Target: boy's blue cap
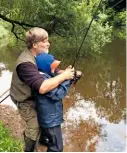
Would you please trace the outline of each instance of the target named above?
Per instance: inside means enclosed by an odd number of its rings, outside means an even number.
[[[53,58],[55,57],[50,54],[44,53],[40,53],[40,54],[36,56],[36,61],[38,69],[43,72],[49,74],[51,74],[51,64],[55,62],[56,61],[58,61]],[[60,61],[59,62],[60,64]]]

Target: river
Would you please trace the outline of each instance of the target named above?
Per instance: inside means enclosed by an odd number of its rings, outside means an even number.
[[[75,67],[83,72],[83,76],[75,86],[73,86],[69,93],[64,100],[64,122],[62,126],[63,131],[64,145],[64,151],[71,152],[75,151],[87,152],[91,151],[96,152],[115,152],[122,152],[126,150],[126,115],[126,45],[125,40],[114,40],[112,43],[108,44],[104,47],[104,53],[100,56],[90,59],[84,59],[80,57]],[[0,95],[10,87],[11,78],[16,59],[19,55],[21,51],[17,48],[7,48],[1,50],[0,63]],[[14,105],[9,97],[2,103],[5,104],[12,105],[16,110],[16,106]],[[69,65],[73,59],[67,58],[63,62],[63,67]],[[1,97],[0,100],[1,100],[5,97]]]

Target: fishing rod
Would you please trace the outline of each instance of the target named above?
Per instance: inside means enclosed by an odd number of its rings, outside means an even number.
[[[0,98],[4,96],[10,89],[11,88],[8,89],[3,93],[0,95]],[[10,92],[5,98],[0,101],[0,103],[1,103],[10,96]]]
[[[102,1],[103,0],[100,0],[100,1],[96,10],[90,22],[86,32],[80,46],[75,58],[73,63],[72,66],[73,68],[79,56],[79,54],[80,52],[84,42],[88,33],[94,18],[99,8]],[[112,8],[116,6],[122,2],[124,0],[121,0],[115,4],[110,8]],[[84,26],[84,28],[80,30],[80,32],[84,30],[85,28]],[[78,34],[73,35],[75,36]],[[79,33],[79,32],[78,31],[78,33]],[[76,39],[77,39],[77,38],[76,37]]]
[[[4,93],[3,92],[1,96],[0,94],[0,98],[7,93],[10,89],[11,88],[7,89]]]
[[[110,8],[112,8],[121,3],[123,0],[121,0],[119,1]]]
[[[72,65],[73,68],[75,64],[77,59],[78,59],[79,55],[80,52],[84,42],[88,33],[92,23],[99,8],[102,1],[103,0],[100,0],[100,1],[94,14],[90,22],[86,32],[80,46],[78,51],[76,55],[76,57]]]
[[[5,98],[0,101],[0,103],[1,103],[11,95],[9,93]]]
[[[101,4],[102,0],[100,0],[99,4],[98,4],[97,8],[90,22],[86,32],[81,43],[80,47],[79,47],[79,50],[77,51],[76,58],[74,60],[73,64],[72,64],[72,68],[74,68],[74,66],[79,56],[79,53],[80,53],[81,49],[88,33],[88,32],[91,26],[92,23],[95,16],[100,6],[100,4]],[[75,77],[74,77],[74,85],[77,83],[78,80],[81,78],[81,76],[77,76],[77,71],[75,70],[75,72],[74,75]],[[76,40],[77,40],[77,37],[76,37]],[[77,48],[77,45],[76,45],[76,48]],[[77,43],[76,44],[77,44]]]

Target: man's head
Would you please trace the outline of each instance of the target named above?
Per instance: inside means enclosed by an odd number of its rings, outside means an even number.
[[[61,62],[62,61],[55,60],[53,56],[50,54],[45,53],[41,53],[37,56],[36,57],[36,62],[39,70],[45,73],[49,74],[54,73],[54,72]]]
[[[36,27],[33,28],[32,28],[27,32],[26,33],[26,40],[25,38],[26,44],[28,49],[30,50],[36,55],[39,53],[44,52],[48,53],[50,44],[48,40],[48,34],[44,29]]]

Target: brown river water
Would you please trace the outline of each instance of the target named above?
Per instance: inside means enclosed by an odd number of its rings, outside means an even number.
[[[66,97],[63,102],[64,106],[64,123],[62,124],[64,144],[64,151],[71,152],[91,152],[89,151],[98,152],[122,152],[126,151],[126,143],[127,139],[126,136],[126,95],[126,45],[125,40],[114,40],[112,43],[108,44],[104,47],[104,53],[96,58],[92,59],[84,59],[80,58],[76,64],[77,69],[79,69],[83,72],[83,76],[76,85],[72,87],[69,93]],[[0,59],[0,95],[10,87],[12,72],[16,59],[18,56],[20,51],[16,49],[2,49]],[[15,106],[8,97],[4,102],[4,104]],[[63,65],[69,66],[71,60],[67,58]]]

